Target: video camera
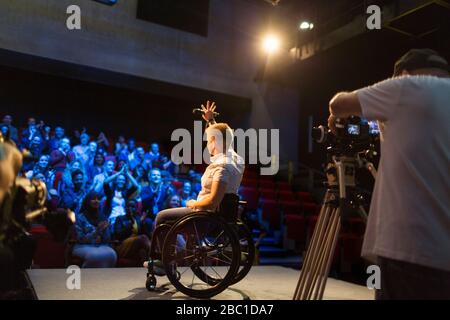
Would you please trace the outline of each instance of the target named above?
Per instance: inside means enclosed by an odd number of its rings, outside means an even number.
[[[0,135],[0,169],[1,181],[0,186],[1,190],[0,205],[0,270],[7,270],[0,273],[0,298],[21,289],[20,284],[21,273],[31,265],[36,246],[33,236],[28,232],[32,222],[38,222],[44,224],[57,241],[64,241],[69,230],[75,221],[75,216],[73,212],[66,210],[52,210],[46,206],[47,194],[46,186],[43,182],[34,179],[30,180],[16,175],[20,169],[22,157],[19,151]],[[2,181],[8,179],[10,181]]]
[[[335,124],[336,130],[336,134],[332,133],[328,128],[322,125],[321,126],[312,128],[311,136],[318,143],[327,145],[327,153],[334,155],[344,155],[353,156],[358,153],[369,150],[373,150],[379,138],[379,131],[377,123],[355,116],[352,116],[346,119],[337,119]]]

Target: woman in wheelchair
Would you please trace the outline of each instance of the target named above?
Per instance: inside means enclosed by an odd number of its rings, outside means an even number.
[[[245,267],[245,274],[238,275],[241,262],[246,262],[241,257],[241,252],[247,251],[252,241],[248,230],[241,231],[237,218],[237,211],[239,203],[238,191],[244,171],[244,161],[232,148],[233,134],[231,128],[226,123],[215,123],[213,115],[216,106],[207,102],[206,108],[202,105],[204,113],[203,118],[209,123],[206,131],[208,152],[211,156],[211,162],[202,176],[202,188],[196,200],[191,200],[186,203],[186,207],[162,210],[156,216],[156,228],[152,237],[152,245],[149,262],[143,265],[149,269],[147,281],[147,289],[154,290],[156,283],[155,275],[167,275],[171,283],[180,291],[188,295],[196,297],[210,297],[222,291],[229,285],[242,279],[250,268]],[[241,251],[240,238],[244,233],[245,249]],[[194,281],[195,276],[206,285],[198,286]]]

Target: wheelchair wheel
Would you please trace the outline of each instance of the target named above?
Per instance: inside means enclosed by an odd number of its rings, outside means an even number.
[[[240,248],[240,263],[236,275],[230,284],[230,285],[235,284],[242,280],[246,276],[250,270],[253,264],[255,256],[255,247],[251,233],[248,229],[245,224],[244,225],[240,220],[234,227],[237,236],[238,236]],[[193,270],[197,277],[203,281],[208,283],[212,283],[217,282],[217,279],[211,277],[210,278],[208,274],[204,273],[202,269],[193,269]]]
[[[240,257],[240,263],[238,271],[234,279],[233,280],[233,284],[237,283],[243,279],[247,275],[251,268],[254,262],[255,254],[255,247],[252,235],[250,231],[247,227],[243,222],[239,221],[236,226],[237,228],[237,233],[239,240],[241,254]]]
[[[206,213],[195,213],[175,223],[165,238],[163,252],[163,261],[169,281],[181,292],[189,296],[197,298],[209,298],[218,294],[227,288],[233,281],[239,268],[240,254],[239,242],[235,232],[226,222],[219,218]]]

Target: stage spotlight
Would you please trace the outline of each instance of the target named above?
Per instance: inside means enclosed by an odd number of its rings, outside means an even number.
[[[280,41],[279,38],[274,35],[270,35],[266,36],[263,42],[263,49],[269,54],[271,54],[275,52],[279,49],[280,45]]]
[[[304,31],[308,30],[312,30],[314,28],[314,24],[312,23],[310,23],[306,21],[305,21],[301,23],[299,27],[301,31],[302,30]]]

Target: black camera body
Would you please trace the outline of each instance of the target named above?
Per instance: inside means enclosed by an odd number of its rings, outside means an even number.
[[[327,145],[328,154],[353,156],[356,154],[364,151],[373,149],[375,144],[378,140],[379,134],[378,128],[374,122],[370,122],[359,117],[352,116],[345,119],[337,119],[335,124],[336,130],[336,134],[332,133],[327,127],[321,125],[321,126],[312,128],[312,138],[318,143]]]

